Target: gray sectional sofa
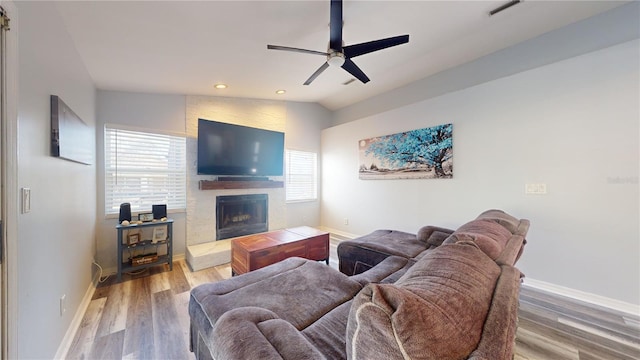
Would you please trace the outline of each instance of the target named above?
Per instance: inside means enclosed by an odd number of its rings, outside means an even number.
[[[388,255],[365,271],[350,277],[321,263],[299,258],[290,258],[274,265],[220,282],[200,285],[192,290],[189,308],[191,323],[191,349],[198,359],[488,359],[512,359],[517,318],[518,298],[521,273],[513,266],[522,253],[529,221],[517,219],[499,210],[491,210],[447,235],[439,246],[431,247],[411,256],[400,254]]]

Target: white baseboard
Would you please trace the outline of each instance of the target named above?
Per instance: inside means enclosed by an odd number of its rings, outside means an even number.
[[[95,292],[98,281],[99,274],[97,273],[90,284],[69,326],[59,346],[54,359],[65,359],[77,332],[80,327],[82,320],[87,309]]]
[[[592,304],[608,308],[625,313],[631,314],[636,316],[640,316],[640,305],[633,304],[618,300],[599,295],[565,287],[558,285],[525,277],[523,283],[527,286],[559,295],[568,297]]]
[[[334,237],[340,240],[347,240],[354,239],[360,236],[355,234],[350,233],[335,229],[324,226],[319,226],[318,228],[324,231],[329,232],[332,237]]]

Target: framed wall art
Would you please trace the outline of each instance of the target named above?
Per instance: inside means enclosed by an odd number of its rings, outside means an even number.
[[[445,124],[436,126],[365,139],[359,141],[359,178],[364,180],[373,179],[422,179],[453,178],[453,159],[452,124]]]
[[[150,213],[139,213],[138,216],[138,220],[144,222],[148,222],[153,221],[154,217],[153,218],[153,213],[149,212]]]
[[[161,226],[153,228],[152,243],[156,243],[159,241],[163,241],[167,239],[167,230],[165,226]]]
[[[140,235],[137,231],[136,233],[132,233],[128,234],[127,240],[127,244],[129,245],[133,245],[137,244],[140,240]]]

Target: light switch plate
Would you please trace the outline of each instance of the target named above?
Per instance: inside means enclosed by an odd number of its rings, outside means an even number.
[[[30,212],[30,207],[31,197],[30,188],[23,188],[21,189],[22,197],[22,213],[24,214]]]

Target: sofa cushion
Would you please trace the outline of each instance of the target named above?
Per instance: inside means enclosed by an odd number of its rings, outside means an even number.
[[[314,322],[337,306],[352,299],[363,286],[359,283],[321,263],[301,258],[290,258],[278,263],[220,282],[203,284],[192,289],[189,308],[191,317],[195,318],[201,331],[209,331],[223,314],[234,308],[257,306],[273,312],[280,318],[292,324],[296,329],[301,330]],[[315,284],[311,288],[308,284]]]
[[[326,359],[346,359],[346,331],[348,316],[352,301],[349,301],[335,308],[301,332],[304,337],[312,344],[324,355]]]
[[[412,257],[423,251],[426,246],[422,243],[417,241],[415,234],[394,230],[377,230],[369,234],[353,240],[354,241],[359,241],[362,247],[384,252],[387,254],[408,257]]]
[[[511,232],[501,225],[490,220],[483,219],[481,220],[474,220],[459,227],[445,242],[446,244],[469,241],[476,243],[482,251],[494,260],[498,258],[504,249],[512,234]]]
[[[467,357],[476,347],[481,337],[484,323],[491,301],[496,281],[500,273],[500,267],[482,252],[474,243],[441,245],[423,257],[394,284],[369,284],[356,296],[350,310],[347,328],[347,353],[350,359],[393,358],[430,359],[458,359]]]

